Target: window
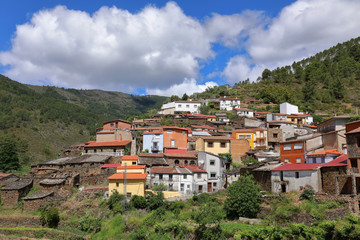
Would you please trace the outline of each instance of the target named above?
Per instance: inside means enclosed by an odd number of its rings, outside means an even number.
[[[213,144],[214,146],[213,142],[208,142],[207,145],[208,148],[213,148]]]
[[[194,166],[195,165],[195,161],[193,159],[190,163],[191,166]]]
[[[162,180],[163,178],[163,174],[159,174],[159,179]]]
[[[217,183],[215,181],[213,184],[213,187],[216,187],[217,185]]]
[[[198,108],[198,105],[194,105],[194,108]]]
[[[168,187],[169,185],[169,190],[173,190],[173,184],[169,184]]]
[[[215,160],[210,160],[210,165],[214,166],[215,164]]]
[[[187,188],[190,189],[190,185],[188,183]]]
[[[285,144],[283,148],[285,150],[283,151],[291,150],[291,144]]]
[[[278,138],[278,134],[276,133],[274,133],[273,136],[273,138]]]
[[[171,147],[175,147],[175,139],[171,139]]]
[[[179,109],[182,105],[180,104],[178,104]]]
[[[289,161],[289,159],[287,158],[285,158],[285,163],[288,163]]]
[[[172,181],[173,179],[173,175],[171,174],[169,174],[169,180]]]
[[[295,172],[295,178],[299,178],[299,172]]]
[[[116,183],[116,187],[119,187],[119,183]]]
[[[246,139],[252,139],[252,138],[251,134],[247,134],[246,137]]]
[[[301,143],[295,143],[294,145],[294,149],[303,149],[303,144]]]
[[[126,198],[131,198],[132,195],[131,192],[127,192],[126,196],[128,197]]]
[[[97,149],[94,149],[94,153],[98,152],[97,151]]]
[[[184,163],[186,165],[188,165],[188,160],[185,160]]]
[[[172,130],[167,130],[168,135],[169,134],[172,134]]]
[[[189,108],[190,106],[191,105],[186,105],[186,108]]]
[[[212,178],[216,178],[216,173],[212,172],[211,174],[210,172],[210,177]]]
[[[197,175],[198,180],[199,179],[201,178],[201,174],[199,172]]]
[[[179,160],[176,159],[175,161],[175,165],[179,165]]]
[[[132,162],[132,165],[136,165],[136,162]]]
[[[296,158],[296,163],[301,163],[301,158]]]
[[[184,131],[182,131],[182,135],[185,135],[187,133]]]
[[[185,175],[187,174],[183,175],[183,179],[187,179],[187,175]]]
[[[245,139],[245,135],[238,135],[238,139]]]
[[[221,148],[226,148],[226,142],[221,142],[220,145]]]
[[[114,123],[110,123],[110,127],[114,127]]]
[[[184,191],[184,184],[182,183],[181,182],[181,186],[180,190],[183,191]]]

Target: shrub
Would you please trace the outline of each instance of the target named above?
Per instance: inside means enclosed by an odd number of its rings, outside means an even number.
[[[163,206],[164,204],[164,196],[162,192],[157,192],[157,194],[148,198],[147,203],[147,209],[151,211],[154,210],[155,210]]]
[[[44,209],[41,211],[41,215],[40,217],[42,225],[47,225],[48,227],[55,228],[57,227],[60,220],[59,214],[57,208],[50,208],[48,209]]]
[[[145,198],[141,196],[135,195],[131,198],[130,203],[130,205],[136,208],[137,209],[145,209],[147,206],[147,202]]]
[[[110,197],[107,202],[107,204],[110,210],[113,210],[114,213],[122,213],[123,211],[123,204],[124,196],[120,194],[115,190]]]
[[[167,190],[167,186],[161,183],[157,185],[153,185],[151,189],[154,191],[158,192],[159,191],[166,191]]]
[[[242,175],[238,180],[234,182],[228,187],[227,192],[227,196],[225,200],[224,207],[226,213],[229,218],[234,219],[240,217],[251,217],[249,218],[255,217],[260,209],[261,197],[260,191],[260,187],[254,183],[252,175]]]
[[[176,215],[179,215],[181,211],[181,210],[185,208],[185,203],[181,201],[175,201],[173,202],[167,202],[166,209],[172,212]]]
[[[314,190],[310,189],[306,189],[301,193],[300,198],[300,200],[313,200],[314,198],[315,193]]]
[[[101,219],[92,216],[87,213],[85,216],[81,217],[79,224],[79,229],[82,231],[90,233],[96,233],[100,231],[101,229]]]

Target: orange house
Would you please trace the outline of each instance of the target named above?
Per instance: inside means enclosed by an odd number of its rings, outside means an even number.
[[[174,126],[165,126],[167,127],[163,127],[163,145],[164,149],[168,148],[187,149],[187,145],[188,139],[187,137],[188,133],[188,129],[186,128],[182,128]]]
[[[305,163],[306,145],[306,140],[297,140],[295,141],[289,141],[280,143],[280,148],[281,162],[298,163]]]
[[[131,128],[131,123],[120,119],[118,120],[109,121],[104,123],[103,124],[103,130],[105,131],[117,129],[126,129],[130,130]]]

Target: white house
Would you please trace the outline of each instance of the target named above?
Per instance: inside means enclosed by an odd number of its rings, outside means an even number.
[[[220,110],[231,111],[234,109],[232,108],[240,108],[240,99],[236,98],[228,98],[224,97],[219,99],[220,101]]]
[[[176,113],[187,112],[185,113],[199,114],[200,112],[201,101],[175,101],[175,102],[171,102],[169,103],[163,104],[160,111],[159,110],[159,114],[166,115],[172,115]]]
[[[224,176],[225,164],[225,159],[217,155],[211,153],[205,152],[198,152],[198,162],[199,168],[206,170],[206,171],[208,175],[208,182],[207,191],[210,192],[216,191],[222,189],[224,182],[225,174]]]
[[[253,117],[254,117],[254,111],[250,109],[244,108],[234,108],[234,111],[236,111],[236,113],[238,116]]]
[[[289,115],[292,114],[296,114],[300,113],[298,111],[298,106],[290,104],[291,103],[286,102],[281,104],[280,105],[280,113]]]

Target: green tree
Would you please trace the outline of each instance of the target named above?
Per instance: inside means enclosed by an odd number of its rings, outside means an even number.
[[[11,137],[6,135],[1,137],[0,142],[0,170],[4,171],[5,172],[13,170],[17,170],[20,168],[19,159],[17,152],[16,141]]]
[[[171,103],[172,102],[180,100],[180,98],[176,95],[172,95],[170,98]]]
[[[184,93],[181,100],[186,101],[188,100],[189,96],[185,93]]]
[[[224,203],[224,208],[226,212],[228,218],[233,219],[240,217],[245,217],[254,218],[260,209],[261,197],[260,190],[260,186],[254,183],[252,175],[247,174],[240,176],[239,180],[234,182],[228,187],[227,191],[227,195],[226,199]]]

